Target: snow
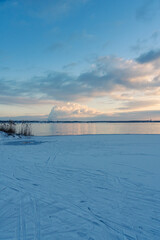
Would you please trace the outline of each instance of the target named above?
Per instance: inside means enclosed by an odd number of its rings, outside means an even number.
[[[160,135],[104,135],[70,136],[34,137],[18,138],[10,137],[0,134],[0,239],[17,240],[91,240],[160,240],[160,234]]]

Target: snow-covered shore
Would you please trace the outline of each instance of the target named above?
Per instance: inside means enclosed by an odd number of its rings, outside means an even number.
[[[36,137],[22,138],[6,137],[1,134],[0,141],[0,240],[82,240],[80,239],[92,240],[160,240],[160,135],[104,135],[70,136]]]

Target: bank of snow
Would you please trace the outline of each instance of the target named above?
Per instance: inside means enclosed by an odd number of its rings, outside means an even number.
[[[19,240],[79,240],[83,239],[90,240],[129,240],[133,239],[138,240],[159,240],[160,234],[160,144],[160,135],[103,135],[38,137],[20,138],[6,137],[1,134],[0,141],[0,239]]]

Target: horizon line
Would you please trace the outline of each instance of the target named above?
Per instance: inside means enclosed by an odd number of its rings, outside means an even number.
[[[11,120],[0,120],[0,123],[7,123],[11,121],[17,123],[21,123],[25,122],[32,123],[146,123],[144,122],[148,123],[155,122],[160,122],[160,120],[57,120],[53,121],[47,120],[15,120],[9,119]]]

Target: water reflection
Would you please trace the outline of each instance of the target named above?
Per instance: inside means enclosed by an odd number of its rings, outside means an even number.
[[[31,124],[32,130],[32,134],[38,136],[60,135],[74,135],[95,134],[160,134],[160,123],[157,123],[150,122],[146,123],[33,123]]]

